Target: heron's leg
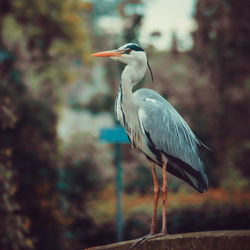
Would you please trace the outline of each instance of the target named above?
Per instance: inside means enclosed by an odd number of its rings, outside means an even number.
[[[156,217],[158,202],[160,191],[155,168],[155,163],[150,160],[148,160],[150,166],[152,170],[152,173],[154,185],[154,210],[152,220],[151,229],[149,234],[144,236],[133,243],[129,248],[130,249],[134,248],[135,246],[143,244],[145,242],[150,239],[162,236],[163,235],[162,233],[158,234],[155,234]]]
[[[155,167],[155,163],[149,160],[149,164],[151,168],[152,172],[153,179],[154,185],[154,210],[153,214],[151,227],[150,234],[154,234],[155,233],[156,219],[157,208],[158,204],[159,194],[160,193],[157,177]]]
[[[167,161],[165,157],[163,156],[162,155],[163,164],[162,168],[163,172],[163,184],[162,188],[163,202],[163,206],[162,223],[162,232],[163,234],[167,234],[167,208],[166,210],[167,202],[167,193],[168,191],[167,176],[166,170],[167,166]]]
[[[162,229],[161,233],[157,234],[153,234],[155,233],[155,222],[157,207],[160,192],[156,174],[155,169],[155,163],[149,160],[149,164],[152,170],[152,172],[154,183],[154,213],[152,219],[152,223],[151,227],[150,234],[144,236],[133,243],[129,248],[133,248],[138,245],[141,245],[150,239],[152,239],[163,236],[167,233],[167,213],[166,215],[167,195],[168,188],[167,181],[167,175],[166,171],[167,165],[167,160],[162,155],[163,166],[162,164],[163,178],[162,192],[163,200],[162,221]]]

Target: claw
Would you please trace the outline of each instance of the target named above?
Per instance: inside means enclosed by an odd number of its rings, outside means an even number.
[[[151,236],[144,238],[140,243],[139,241],[139,245],[140,245],[144,244],[147,240],[152,238],[154,237],[149,237]]]
[[[141,238],[140,238],[129,247],[129,249],[131,249],[137,246],[138,244],[139,246],[143,244],[150,239],[152,239],[164,236],[167,234],[162,232],[161,233],[155,234],[150,234],[146,235]]]
[[[149,235],[146,235],[140,238],[129,247],[129,249],[131,249],[137,246],[138,245],[140,245],[147,241],[150,237],[150,236],[154,236],[151,234],[147,234]]]

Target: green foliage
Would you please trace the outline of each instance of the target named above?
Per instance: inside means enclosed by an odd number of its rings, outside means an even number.
[[[31,51],[37,48],[47,53],[51,50],[53,55],[75,53],[81,53],[86,52],[87,46],[86,39],[87,41],[86,33],[84,26],[84,21],[81,16],[83,11],[89,11],[92,7],[91,3],[80,1],[65,0],[61,1],[57,0],[38,2],[40,1],[21,0],[23,1],[15,0],[11,0],[11,12],[13,16],[19,23],[20,30],[22,28],[28,38],[28,46]]]
[[[0,236],[1,234],[0,243],[1,249],[33,249],[33,243],[32,239],[28,237],[29,229],[27,226],[28,219],[18,213],[19,206],[14,197],[17,189],[17,186],[14,181],[14,175],[11,166],[10,158],[7,156],[12,152],[7,150],[5,153],[0,155],[0,188],[1,192],[0,199],[0,214],[1,218],[0,227]]]
[[[0,160],[1,180],[1,205],[0,209],[1,219],[1,234],[0,249],[61,249],[63,242],[61,238],[68,222],[64,218],[63,212],[60,205],[60,193],[57,185],[59,174],[57,168],[60,163],[59,159],[57,134],[56,130],[57,120],[55,109],[52,105],[59,105],[60,97],[54,88],[59,88],[69,82],[70,71],[65,69],[70,63],[69,56],[76,56],[85,63],[89,60],[86,55],[89,49],[88,38],[83,15],[93,7],[89,2],[65,0],[61,1],[49,1],[41,2],[25,0],[19,1],[1,1],[0,24],[0,73],[1,77],[0,84],[0,130],[1,140],[0,144],[1,156]]]

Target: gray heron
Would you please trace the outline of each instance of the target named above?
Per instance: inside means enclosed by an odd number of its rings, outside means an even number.
[[[126,66],[122,73],[118,92],[116,97],[114,110],[116,118],[126,131],[131,142],[131,144],[145,154],[152,171],[154,187],[154,207],[150,232],[149,234],[139,239],[133,246],[140,244],[151,238],[159,237],[167,234],[166,211],[168,186],[167,183],[166,171],[186,182],[198,191],[202,193],[208,189],[208,181],[204,165],[199,156],[198,145],[203,145],[173,106],[158,93],[150,89],[142,88],[133,92],[133,88],[144,76],[148,66],[153,80],[152,72],[148,62],[146,53],[140,46],[134,43],[128,43],[115,50],[106,51],[93,54],[91,56],[100,57],[108,57],[126,64]],[[162,167],[163,177],[162,194],[163,198],[162,227],[161,233],[155,234],[156,213],[160,190],[156,174],[156,165]]]

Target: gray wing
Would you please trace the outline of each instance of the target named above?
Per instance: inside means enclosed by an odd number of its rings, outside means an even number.
[[[155,150],[155,154],[160,152],[165,154],[168,159],[168,164],[170,167],[168,171],[187,182],[200,192],[207,190],[208,182],[202,161],[200,160],[197,146],[200,142],[184,120],[174,108],[164,98],[154,91],[147,89],[140,89],[134,93],[136,98],[140,100],[140,106],[138,110],[138,115],[142,130],[147,139],[149,147],[153,150]]]

